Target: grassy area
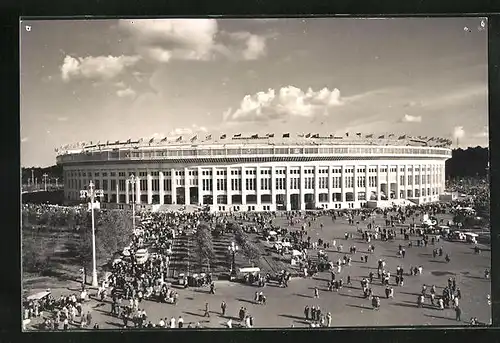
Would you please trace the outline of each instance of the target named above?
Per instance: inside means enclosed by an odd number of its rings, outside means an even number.
[[[29,288],[31,289],[53,287],[64,284],[71,280],[80,282],[81,275],[79,271],[81,267],[71,252],[71,246],[77,243],[80,236],[76,231],[65,228],[47,228],[41,230],[28,228],[23,228],[22,235],[23,246],[35,243],[37,247],[45,247],[42,251],[36,251],[41,254],[39,258],[48,258],[47,267],[40,271],[28,270],[23,269],[23,289]],[[107,261],[98,257],[97,263],[99,267],[107,263]]]
[[[248,233],[248,237],[260,251],[258,260],[249,261],[241,251],[236,254],[235,259],[236,268],[248,267],[252,265],[260,268],[262,272],[276,273],[282,270],[293,271],[293,269],[290,265],[289,261],[277,254],[269,247],[264,242],[257,234],[252,233]],[[186,273],[189,265],[190,273],[197,273],[207,271],[207,264],[201,265],[196,255],[196,244],[193,236],[186,236],[182,237],[178,237],[174,243],[173,254],[170,265],[169,275],[174,276],[180,273]],[[210,266],[210,271],[215,275],[229,272],[232,256],[228,251],[228,247],[235,239],[233,232],[226,232],[223,236],[217,237],[213,237],[213,244],[216,257],[215,261]]]

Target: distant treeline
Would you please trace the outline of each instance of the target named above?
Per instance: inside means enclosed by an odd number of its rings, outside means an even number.
[[[446,162],[446,178],[485,176],[487,171],[489,156],[488,148],[478,147],[473,148],[461,149],[454,149],[452,152],[452,158]],[[58,182],[63,183],[63,173],[62,166],[58,165],[43,168],[34,167],[30,168],[22,168],[22,178],[23,184],[28,183],[28,181],[32,176],[31,170],[34,170],[34,177],[38,179],[38,183],[42,182],[42,175],[46,173],[49,179],[59,178]]]
[[[63,183],[63,169],[61,165],[56,165],[44,168],[36,167],[26,168],[22,167],[22,184],[27,184],[29,179],[30,181],[32,177],[32,169],[33,171],[33,177],[37,179],[37,183],[40,184],[43,182],[43,174],[47,174],[47,182],[54,183],[53,179],[58,178],[58,183],[61,184]]]
[[[487,172],[489,157],[489,152],[488,148],[480,147],[479,146],[474,148],[460,149],[454,149],[452,152],[452,158],[446,161],[446,178],[469,177],[485,177]]]

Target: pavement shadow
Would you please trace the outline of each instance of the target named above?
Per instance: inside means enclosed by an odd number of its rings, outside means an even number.
[[[432,260],[428,262],[434,263],[438,263],[445,264],[449,262],[438,260]]]
[[[199,317],[204,317],[204,315],[202,314],[191,312],[187,311],[183,311],[183,313],[189,315]]]
[[[424,314],[424,316],[437,319],[446,319],[452,321],[456,321],[456,319],[448,317],[441,316],[437,316],[433,315]]]
[[[354,308],[365,309],[369,310],[373,310],[373,307],[371,307],[360,305],[346,304],[346,306]]]
[[[309,324],[309,322],[304,319],[304,317],[295,316],[291,315],[281,314],[278,316],[283,317],[293,319],[297,322],[303,324]]]
[[[211,292],[208,290],[198,289],[194,289],[194,292],[208,294]]]
[[[236,298],[235,300],[238,300],[236,301],[252,304],[257,304],[254,301],[240,298]]]
[[[474,279],[486,281],[488,281],[491,279],[485,279],[487,278],[477,276],[465,275],[464,277],[468,278],[469,279]]]
[[[306,295],[297,293],[294,293],[296,294],[292,294],[294,295],[305,298],[313,298],[313,296]]]

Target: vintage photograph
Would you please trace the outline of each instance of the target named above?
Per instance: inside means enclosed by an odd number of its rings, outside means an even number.
[[[488,97],[488,19],[479,17],[327,18],[196,18],[69,20],[20,20],[20,37],[22,217],[20,227],[22,246],[22,331],[162,330],[373,327],[400,326],[483,326],[491,324],[491,280]]]

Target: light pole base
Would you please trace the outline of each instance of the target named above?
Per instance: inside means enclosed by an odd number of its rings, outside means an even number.
[[[93,287],[97,287],[98,286],[98,282],[97,273],[98,272],[94,271],[92,277],[92,285]]]

